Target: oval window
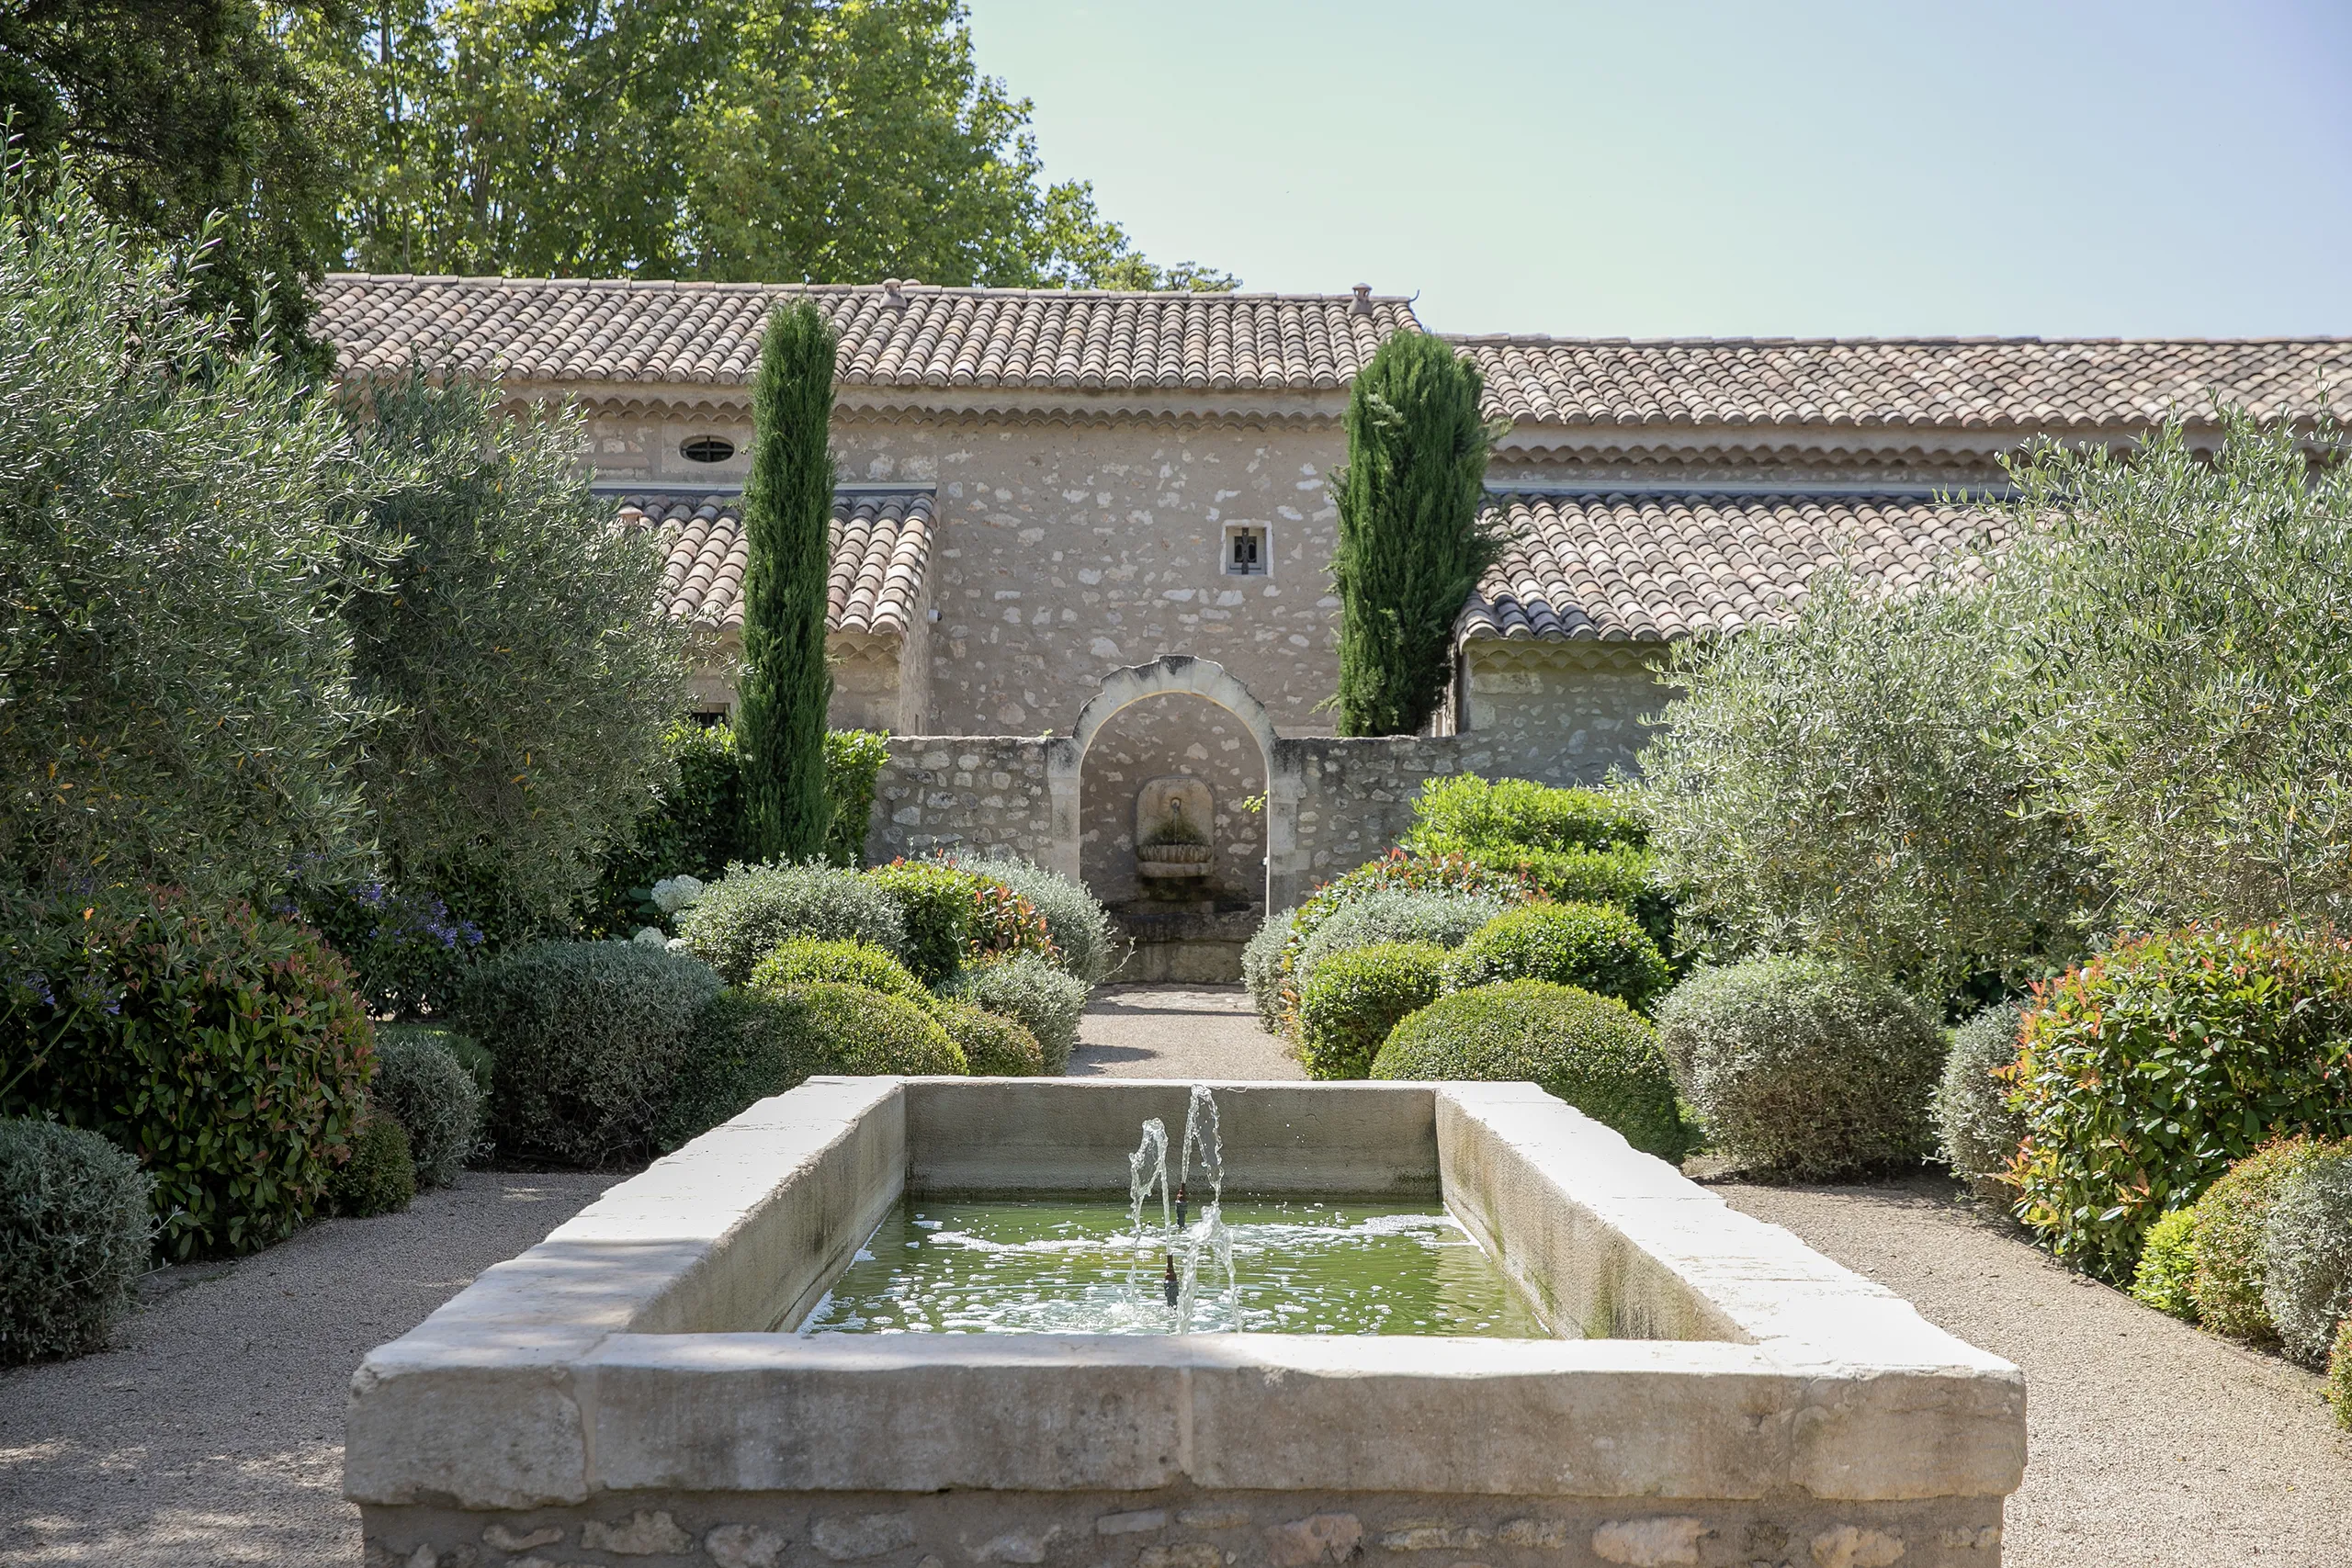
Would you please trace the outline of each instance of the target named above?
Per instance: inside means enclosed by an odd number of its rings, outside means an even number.
[[[684,440],[679,449],[682,457],[689,462],[710,464],[722,463],[731,458],[735,453],[734,443],[724,438],[711,435],[701,435]]]

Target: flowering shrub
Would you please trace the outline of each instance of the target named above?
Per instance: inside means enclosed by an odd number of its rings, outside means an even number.
[[[254,1251],[280,1240],[320,1208],[331,1175],[346,1157],[373,1065],[373,1037],[345,964],[313,931],[240,905],[201,905],[179,893],[119,891],[21,905],[10,913],[9,983],[0,988],[0,1114],[44,1115],[102,1134],[134,1155],[154,1178],[161,1249],[175,1259]]]
[[[2162,1213],[2195,1199],[2236,1162],[2269,1138],[2301,1132],[2337,1136],[2352,1132],[2352,947],[2330,934],[2194,929],[2130,939],[2037,990],[2025,1019],[2013,1081],[2030,1129],[2010,1173],[2022,1196],[2018,1213],[2064,1258],[2108,1280],[2129,1280],[2145,1231]]]
[[[1007,911],[1026,921],[1016,906],[998,898],[999,912],[981,909],[981,952],[1034,952],[1089,987],[1104,980],[1123,959],[1119,936],[1103,907],[1083,887],[1057,874],[1028,862],[950,850],[933,852],[930,861],[959,869],[1027,901],[1042,919],[1051,944],[1050,952],[1029,945],[1030,939],[1009,941],[1001,923]]]
[[[371,1013],[413,1018],[446,1010],[481,953],[485,934],[479,924],[452,916],[441,897],[369,883],[342,889],[304,892],[295,906],[352,964],[360,998]]]
[[[1061,967],[1062,955],[1052,939],[1045,915],[1027,897],[984,876],[975,876],[971,894],[974,907],[971,953],[978,958],[1004,957],[1026,952]]]

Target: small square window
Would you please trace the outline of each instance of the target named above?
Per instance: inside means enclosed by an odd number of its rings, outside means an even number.
[[[1222,570],[1225,575],[1248,576],[1268,576],[1270,566],[1270,543],[1267,527],[1261,525],[1232,525],[1225,529],[1226,543]]]

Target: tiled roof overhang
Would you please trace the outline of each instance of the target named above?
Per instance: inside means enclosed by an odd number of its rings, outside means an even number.
[[[926,491],[837,492],[833,505],[828,590],[827,632],[904,637],[919,610],[934,518],[933,496]],[[618,517],[625,525],[651,529],[663,540],[666,555],[662,595],[670,616],[711,633],[740,633],[743,621],[743,581],[748,564],[748,547],[738,494],[643,494],[619,497]]]
[[[1919,496],[1675,494],[1504,495],[1490,498],[1484,519],[1506,542],[1501,558],[1483,577],[1456,626],[1463,643],[1489,639],[1657,643],[1787,619],[1800,604],[1815,572],[1840,563],[1866,581],[1897,590],[1931,581],[1953,555],[1974,547],[1997,547],[2000,536],[1989,513]]]

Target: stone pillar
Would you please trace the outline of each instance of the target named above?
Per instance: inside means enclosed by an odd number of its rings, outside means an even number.
[[[1051,818],[1051,831],[1045,864],[1051,870],[1078,885],[1081,880],[1080,852],[1080,768],[1083,752],[1080,741],[1069,738],[1055,738],[1046,742],[1046,764]]]
[[[1309,860],[1298,840],[1297,818],[1306,783],[1306,749],[1295,739],[1275,738],[1269,750],[1266,801],[1267,858],[1267,917],[1302,902],[1311,883]]]

